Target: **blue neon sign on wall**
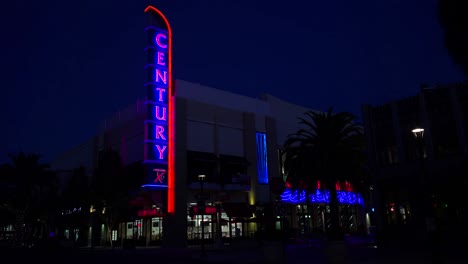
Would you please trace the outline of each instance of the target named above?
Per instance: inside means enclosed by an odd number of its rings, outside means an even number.
[[[256,135],[256,141],[257,163],[257,173],[258,177],[257,177],[259,185],[260,184],[268,184],[269,181],[268,176],[268,164],[267,147],[266,134],[257,132]]]

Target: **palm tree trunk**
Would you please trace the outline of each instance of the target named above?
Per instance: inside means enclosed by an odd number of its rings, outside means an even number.
[[[304,232],[304,238],[307,234],[307,226],[306,228],[307,224],[305,218],[305,213],[304,206],[305,205],[301,204],[301,211],[302,217],[302,221]]]
[[[307,210],[307,214],[306,216],[312,216],[312,211],[311,207],[312,207],[310,199],[310,191],[308,190],[306,190],[306,200]],[[305,216],[306,227],[306,236],[310,236],[311,234],[311,229],[312,231],[311,224],[311,219],[307,217],[307,219]]]
[[[334,184],[335,180],[330,180],[329,185],[328,183],[330,195],[330,209],[331,225],[328,232],[328,236],[330,240],[339,240],[343,239],[343,234],[339,219],[340,211],[339,213],[340,207],[337,195],[336,185]]]

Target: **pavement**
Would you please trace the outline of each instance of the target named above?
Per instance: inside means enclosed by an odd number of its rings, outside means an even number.
[[[45,261],[49,263],[64,263],[68,264],[81,263],[125,263],[152,262],[178,264],[183,263],[212,263],[233,264],[266,263],[291,264],[314,263],[405,263],[468,263],[466,248],[461,244],[445,245],[436,251],[441,254],[435,254],[434,248],[420,247],[399,247],[395,245],[384,247],[379,247],[368,241],[358,239],[344,243],[326,244],[315,241],[304,243],[289,244],[283,247],[270,243],[260,244],[254,241],[247,241],[220,248],[206,247],[206,256],[202,256],[200,247],[176,248],[145,247],[126,250],[119,248],[107,248],[103,247],[89,248],[34,249],[9,249],[0,251],[4,258],[14,260],[19,263],[34,261]],[[439,256],[438,261],[433,260],[435,255]]]

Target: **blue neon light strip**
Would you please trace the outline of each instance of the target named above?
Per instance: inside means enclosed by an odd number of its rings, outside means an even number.
[[[269,181],[268,176],[268,164],[266,134],[264,133],[258,133],[257,131],[256,136],[256,140],[257,162],[258,184],[268,184]]]
[[[296,190],[286,189],[281,196],[281,200],[288,203],[299,204],[306,202],[306,190]],[[364,200],[362,199],[361,195],[353,192],[343,191],[337,191],[338,200],[340,204],[364,204]],[[330,203],[330,196],[329,191],[325,190],[317,190],[311,193],[309,197],[311,203]]]
[[[145,188],[149,188],[160,189],[164,189],[168,187],[167,185],[163,185],[151,184],[145,184],[140,187]]]

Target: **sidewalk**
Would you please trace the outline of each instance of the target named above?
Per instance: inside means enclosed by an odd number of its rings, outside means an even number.
[[[288,245],[282,251],[277,247],[269,247],[265,244],[261,245],[254,241],[242,241],[246,243],[240,243],[231,247],[227,246],[217,249],[211,246],[206,247],[206,257],[201,257],[201,248],[192,247],[184,248],[138,247],[134,249],[127,250],[120,248],[97,247],[93,248],[76,248],[64,250],[40,250],[20,249],[10,250],[4,255],[13,256],[21,263],[22,258],[47,259],[50,264],[57,260],[67,260],[67,264],[78,263],[131,263],[156,260],[160,263],[219,263],[226,264],[273,263],[299,264],[306,263],[327,263],[327,254],[324,246],[317,243]],[[347,257],[347,261],[339,263],[396,263],[400,264],[407,263],[431,263],[432,251],[428,248],[420,248],[416,247],[410,248],[395,247],[379,248],[365,244],[358,243],[346,245],[344,253]],[[466,251],[460,243],[458,247],[447,245],[442,250],[443,263],[467,263]],[[338,249],[337,254],[342,254],[344,249]]]

